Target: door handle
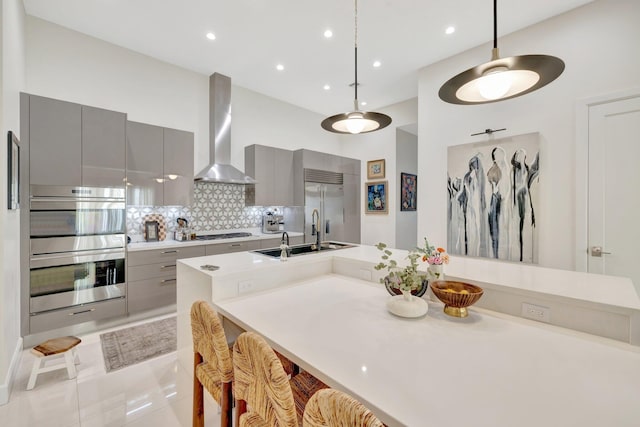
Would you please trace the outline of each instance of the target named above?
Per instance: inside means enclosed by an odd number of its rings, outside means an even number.
[[[613,254],[610,252],[603,251],[602,247],[600,246],[593,246],[590,248],[590,252],[591,256],[596,257],[602,257],[603,254]]]
[[[325,234],[330,234],[330,220],[326,220],[325,223]]]

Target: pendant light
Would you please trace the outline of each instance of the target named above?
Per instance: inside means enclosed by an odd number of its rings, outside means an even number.
[[[375,112],[366,112],[358,110],[358,95],[357,60],[357,0],[354,0],[355,8],[355,76],[354,90],[355,92],[354,103],[354,111],[347,113],[343,113],[331,116],[322,121],[321,125],[325,130],[336,133],[349,134],[357,134],[375,131],[383,128],[387,126],[391,123],[392,119],[388,116],[384,114]]]
[[[440,89],[439,96],[445,102],[456,104],[484,104],[509,99],[529,93],[543,87],[557,78],[564,71],[565,65],[563,61],[557,57],[545,55],[524,55],[505,58],[500,58],[497,43],[497,0],[494,0],[494,38],[491,61],[466,70],[447,81]]]

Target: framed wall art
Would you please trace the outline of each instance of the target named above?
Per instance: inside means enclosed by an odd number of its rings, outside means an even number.
[[[388,214],[388,205],[389,197],[387,187],[388,189],[388,181],[380,181],[378,182],[365,182],[365,193],[366,197],[365,204],[365,214]]]
[[[19,208],[20,164],[20,152],[19,141],[15,134],[11,131],[8,131],[8,150],[7,154],[8,162],[8,177],[7,181],[8,185],[7,192],[7,205],[8,209],[14,210]]]
[[[159,225],[158,221],[146,221],[144,227],[144,232],[145,240],[149,242],[154,241],[159,241]]]
[[[417,175],[402,172],[400,182],[401,199],[400,210],[403,211],[416,211],[417,207]]]
[[[367,161],[367,179],[380,179],[385,178],[385,159],[381,159],[377,160]]]

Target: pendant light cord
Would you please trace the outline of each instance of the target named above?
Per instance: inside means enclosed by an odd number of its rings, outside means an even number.
[[[493,48],[496,49],[497,47],[497,0],[494,0],[494,9],[493,13],[494,23],[494,35]]]
[[[358,63],[357,47],[358,43],[358,39],[357,34],[358,34],[357,5],[357,0],[354,0],[354,11],[355,9],[354,18],[354,40],[355,74],[355,78],[354,89],[355,93],[354,104],[354,110],[358,112],[358,77],[357,73]]]

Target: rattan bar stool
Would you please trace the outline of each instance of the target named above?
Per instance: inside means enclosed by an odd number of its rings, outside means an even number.
[[[232,427],[232,406],[233,402],[232,389],[233,374],[232,357],[232,349],[228,345],[223,326],[218,315],[206,301],[196,301],[191,308],[191,322],[193,341],[194,358],[193,397],[193,427],[204,427],[204,416],[203,387],[208,391],[220,407],[221,417],[221,427]],[[297,369],[293,363],[282,355],[278,354],[279,359],[288,375],[294,375]]]
[[[289,380],[275,353],[266,341],[258,334],[251,332],[245,332],[239,336],[233,348],[234,384],[234,390],[236,402],[236,427],[242,427],[285,426],[292,427],[301,426],[305,403],[316,391],[327,386],[306,372],[302,372]]]
[[[321,427],[340,426],[363,427],[383,427],[384,425],[373,413],[362,404],[352,397],[345,393],[334,389],[323,389],[315,393],[308,401],[303,416],[303,427]]]

